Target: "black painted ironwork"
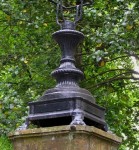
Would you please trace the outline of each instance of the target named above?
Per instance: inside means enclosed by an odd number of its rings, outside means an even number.
[[[81,18],[82,14],[83,0],[80,0],[80,4],[76,6],[76,15],[73,21],[66,20],[63,15],[63,20],[59,22],[59,13],[63,13],[63,8],[67,8],[63,5],[61,0],[59,0],[57,4],[57,23],[60,25],[61,29],[53,34],[53,37],[59,45],[61,49],[62,57],[60,62],[60,66],[52,72],[52,76],[57,80],[57,84],[54,88],[47,90],[41,98],[37,101],[29,103],[29,115],[27,119],[27,122],[43,127],[59,125],[68,125],[66,124],[75,125],[91,125],[101,129],[107,131],[107,126],[105,120],[104,121],[105,109],[97,105],[93,97],[90,92],[85,89],[79,87],[78,81],[83,79],[84,75],[82,71],[76,68],[74,55],[76,51],[78,44],[81,43],[84,38],[83,33],[75,30],[76,24]]]

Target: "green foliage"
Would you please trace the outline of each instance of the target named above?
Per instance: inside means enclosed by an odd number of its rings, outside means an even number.
[[[0,139],[0,149],[3,150],[13,150],[13,148],[10,142],[9,141],[5,136],[1,136]]]
[[[96,0],[92,6],[84,7],[84,11],[83,20],[78,24],[77,29],[85,34],[86,37],[84,42],[78,50],[76,55],[77,65],[85,74],[85,80],[80,83],[81,86],[91,91],[99,104],[106,108],[106,118],[110,130],[123,138],[123,143],[120,150],[137,150],[139,147],[139,138],[138,134],[139,128],[139,113],[139,95],[138,91],[139,85],[139,71],[134,68],[133,58],[139,63],[139,10],[138,8],[139,4],[138,0],[113,0],[101,1],[103,0]],[[46,89],[53,87],[55,85],[55,81],[50,76],[51,71],[58,67],[60,58],[60,51],[58,47],[51,37],[53,32],[57,31],[59,29],[56,25],[55,20],[55,9],[48,1],[42,0],[33,1],[35,0],[0,0],[0,134],[7,133],[21,125],[24,121],[28,111],[28,102],[38,99]]]

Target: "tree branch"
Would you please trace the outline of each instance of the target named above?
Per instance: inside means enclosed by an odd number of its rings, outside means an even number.
[[[115,76],[116,77],[127,74],[131,73],[132,74],[139,74],[139,72],[136,71],[131,69],[125,70],[127,69],[112,69],[110,70],[109,70],[102,72],[99,74],[95,76],[93,76],[90,78],[86,80],[86,81],[91,79],[92,77],[95,78],[99,76],[102,76],[103,74],[115,71],[125,71],[126,70],[128,72],[124,72]]]
[[[139,80],[139,78],[131,77],[115,77],[117,78],[114,77],[109,79],[105,81],[104,81],[92,86],[88,87],[88,89],[94,88],[94,87],[98,88],[103,85],[108,83],[113,82],[117,80],[125,80],[123,79],[127,80],[131,80],[129,79],[135,80]]]

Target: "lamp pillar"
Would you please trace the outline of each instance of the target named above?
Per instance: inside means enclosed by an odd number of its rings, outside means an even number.
[[[105,108],[102,107],[96,104],[95,100],[91,93],[87,90],[79,87],[78,82],[83,79],[84,75],[82,71],[77,68],[76,69],[74,55],[79,44],[83,41],[84,37],[83,33],[75,30],[76,24],[81,18],[83,4],[84,6],[83,0],[80,0],[80,2],[77,6],[71,7],[67,7],[62,4],[62,0],[58,0],[57,7],[57,23],[60,25],[61,29],[52,35],[54,39],[60,47],[62,56],[59,67],[52,72],[52,76],[56,79],[57,83],[55,87],[51,89],[49,89],[42,95],[38,101],[30,102],[29,105],[29,113],[26,124],[14,132],[9,134],[9,137],[12,141],[14,146],[14,150],[51,150],[49,149],[56,150],[117,150],[121,142],[121,138],[118,137],[108,132],[107,125],[105,121]],[[76,9],[75,21],[65,20],[64,15],[62,17],[62,22],[60,22],[58,18],[59,10],[62,14],[64,9],[70,9],[75,7]],[[37,125],[37,128],[29,129],[29,124]],[[55,5],[55,1],[51,0]]]
[[[62,4],[62,0],[57,3],[57,23],[60,25],[61,29],[52,35],[54,39],[60,47],[62,55],[59,67],[52,72],[52,76],[56,79],[57,83],[55,87],[46,91],[42,97],[37,101],[29,103],[29,115],[27,119],[29,123],[34,124],[40,127],[47,127],[59,125],[87,125],[94,126],[107,132],[107,125],[105,121],[105,109],[96,104],[95,100],[91,93],[85,89],[79,87],[78,82],[83,79],[84,75],[82,71],[77,68],[76,69],[74,56],[77,48],[79,44],[83,41],[84,37],[83,33],[79,32],[80,31],[75,30],[77,22],[81,19],[82,13],[83,4],[83,0],[81,0],[79,5],[75,6],[76,12],[74,22],[64,18],[64,13],[63,9],[70,9],[74,7],[67,7]],[[59,21],[59,14],[62,14],[62,20]]]

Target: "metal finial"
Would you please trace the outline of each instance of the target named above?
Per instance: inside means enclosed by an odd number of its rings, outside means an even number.
[[[88,1],[86,0],[76,0],[76,5],[71,6],[67,6],[63,4],[63,0],[48,0],[51,2],[56,5],[57,5],[56,16],[56,20],[57,24],[62,28],[60,29],[70,29],[74,30],[77,23],[78,22],[80,21],[82,17],[83,7],[83,6],[88,5],[89,5],[93,2],[89,0]],[[64,15],[64,12],[67,11],[68,9],[68,11],[75,10],[75,17],[74,17],[72,22],[70,19],[66,19]]]
[[[62,2],[62,0],[58,0],[57,5],[56,21],[58,25],[61,25],[59,26],[63,29],[75,29],[76,23],[82,18],[83,4],[83,0],[80,0],[80,1],[77,5],[69,7],[64,6]],[[66,19],[65,20],[64,14],[64,10],[69,10],[72,9],[76,9],[76,14],[74,20],[75,21],[70,21]]]

